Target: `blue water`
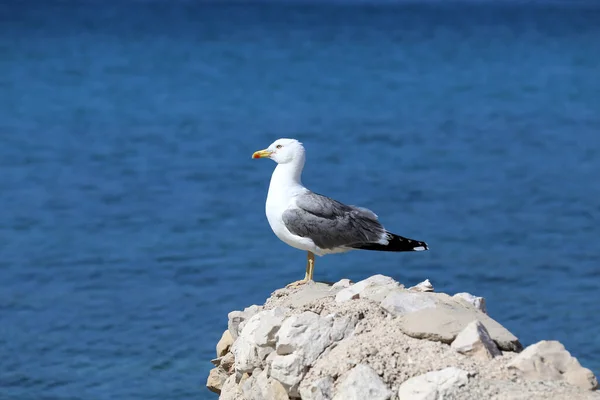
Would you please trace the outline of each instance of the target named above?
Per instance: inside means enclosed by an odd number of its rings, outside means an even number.
[[[317,280],[361,279],[376,273],[390,275],[409,286],[429,277],[439,292],[466,291],[487,297],[489,313],[527,344],[543,339],[559,339],[586,366],[600,374],[599,298],[600,258],[600,5],[596,4],[485,4],[290,5],[212,4],[196,2],[62,2],[0,2],[0,399],[215,399],[204,387],[217,339],[226,327],[227,312],[264,301],[272,291],[303,276],[306,255],[279,242],[266,223],[264,204],[273,162],[250,159],[250,154],[282,136],[303,140],[309,156],[303,180],[312,190],[373,209],[389,230],[430,243],[430,252],[393,254],[360,251],[317,259]]]

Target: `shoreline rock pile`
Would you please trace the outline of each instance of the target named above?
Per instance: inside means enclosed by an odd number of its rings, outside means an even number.
[[[452,296],[435,292],[429,280],[408,289],[391,278],[379,274],[354,284],[345,278],[332,286],[321,283],[311,283],[297,288],[276,290],[263,306],[252,305],[244,310],[229,313],[228,328],[217,345],[217,357],[208,378],[207,387],[220,395],[219,400],[368,400],[517,399],[600,399],[597,379],[590,370],[582,367],[558,341],[542,341],[523,349],[516,336],[487,315],[484,299],[463,292]]]

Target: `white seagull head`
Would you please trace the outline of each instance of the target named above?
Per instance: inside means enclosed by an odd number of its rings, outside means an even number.
[[[301,142],[295,139],[282,138],[275,141],[266,149],[257,151],[253,153],[252,158],[269,158],[280,164],[286,164],[298,160],[303,159],[305,154],[305,150]]]

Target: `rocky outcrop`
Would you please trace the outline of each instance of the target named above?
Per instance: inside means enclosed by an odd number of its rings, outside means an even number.
[[[408,289],[388,276],[377,275],[353,284],[347,279],[332,285],[313,283],[298,288],[276,290],[264,304],[229,313],[228,327],[217,346],[217,358],[212,361],[215,366],[207,380],[208,389],[220,394],[220,400],[280,400],[291,399],[318,400],[358,400],[471,399],[475,398],[506,399],[600,399],[600,395],[593,391],[597,386],[597,380],[590,371],[584,368],[557,342],[540,342],[524,350],[516,337],[487,314],[483,298],[464,293],[452,296],[434,292],[429,280]]]

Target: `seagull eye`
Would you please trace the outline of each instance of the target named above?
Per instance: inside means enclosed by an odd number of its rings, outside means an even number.
[[[276,146],[277,149],[279,149],[283,147],[280,143],[279,145]]]

